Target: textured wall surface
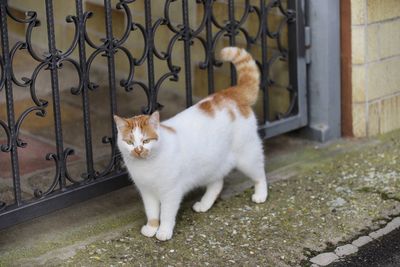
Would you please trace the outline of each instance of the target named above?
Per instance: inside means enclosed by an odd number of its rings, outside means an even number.
[[[400,15],[400,0],[351,0],[352,18],[352,73],[353,107],[353,127],[354,135],[359,137],[366,136],[371,136],[400,128]]]

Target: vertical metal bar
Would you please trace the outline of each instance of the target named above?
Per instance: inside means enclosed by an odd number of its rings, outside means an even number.
[[[154,51],[154,36],[152,24],[151,1],[145,1],[145,23],[147,39],[147,58],[148,80],[148,84],[150,100],[150,110],[147,110],[148,113],[152,113],[157,107],[157,101],[156,97],[158,92],[155,92],[154,61],[153,55]]]
[[[288,1],[288,9],[296,14],[293,20],[288,22],[288,52],[289,74],[289,83],[292,87],[291,89],[295,92],[291,95],[296,98],[296,102],[294,107],[292,111],[292,115],[299,114],[299,106],[301,100],[299,96],[299,91],[303,88],[299,88],[298,73],[298,58],[299,54],[298,53],[299,47],[298,42],[301,41],[304,45],[304,34],[302,39],[299,41],[298,27],[299,23],[303,21],[302,15],[300,16],[296,13],[298,9],[298,1]],[[303,54],[302,56],[304,59],[304,49],[301,53]],[[303,23],[300,24],[304,25]]]
[[[190,45],[191,42],[190,37],[190,29],[188,13],[188,5],[187,0],[183,0],[182,5],[183,26],[184,31],[183,35],[184,45],[184,50],[185,72],[185,78],[186,100],[186,106],[188,107],[192,105],[192,88],[191,67]]]
[[[113,117],[117,110],[116,95],[116,88],[115,65],[115,53],[114,40],[112,28],[112,9],[110,0],[104,0],[105,14],[105,21],[106,33],[107,45],[108,45],[106,54],[107,56],[109,83],[110,108],[111,113],[110,115],[110,119],[112,130],[112,138],[113,142],[112,145],[116,147],[117,132]],[[114,164],[117,165],[118,159],[114,156]]]
[[[267,48],[267,35],[266,22],[268,14],[267,15],[265,4],[265,0],[260,0],[261,19],[260,24],[261,22],[261,37],[260,35],[261,40],[262,58],[261,57],[262,62],[262,66],[261,73],[262,71],[261,80],[261,88],[263,92],[263,119],[266,123],[269,119],[269,95],[268,76],[269,72]]]
[[[8,126],[10,131],[11,145],[11,150],[10,152],[13,181],[14,196],[15,202],[18,206],[21,204],[21,192],[20,183],[19,166],[18,157],[17,146],[16,142],[17,138],[15,130],[15,122],[14,111],[13,94],[11,72],[11,64],[9,50],[8,38],[7,17],[6,11],[7,1],[5,0],[0,0],[0,26],[2,46],[2,54],[4,61],[5,89],[6,96],[7,112]]]
[[[55,36],[53,10],[53,0],[46,0],[46,11],[47,31],[48,35],[49,59],[49,67],[51,75],[52,96],[53,104],[54,119],[55,131],[56,145],[58,166],[60,175],[59,180],[60,188],[62,189],[66,186],[65,169],[63,155],[64,150],[63,147],[63,139],[61,117],[61,110],[59,90],[57,65],[58,57],[59,52],[56,47]]]
[[[229,38],[229,42],[230,46],[236,46],[235,32],[236,28],[235,30],[236,21],[235,23],[234,5],[233,0],[229,0],[228,3],[228,16],[230,28],[229,31],[230,31]],[[232,85],[236,84],[236,73],[235,68],[232,63],[230,67],[231,77],[231,85]]]
[[[307,1],[296,1],[294,8],[296,14],[295,18],[296,32],[295,38],[296,48],[296,79],[298,88],[297,92],[298,98],[298,111],[300,115],[301,124],[305,125],[309,123],[308,118],[308,108],[309,106],[307,102],[307,70],[306,61],[305,32],[306,20],[309,16],[305,13],[308,8],[305,10]],[[339,125],[340,123],[340,112],[327,112],[330,114],[339,114],[336,118],[337,119],[330,117],[331,125]],[[340,103],[340,97],[335,98],[330,95],[330,100],[334,99],[338,99],[338,101],[333,101],[332,103]],[[336,136],[336,137],[340,137],[340,130],[338,130]],[[290,1],[288,3],[288,8],[290,8],[293,3],[289,3]],[[336,51],[338,51],[337,55],[340,55],[339,46]],[[335,90],[327,90],[334,93],[337,91]],[[332,12],[332,17],[335,17],[334,12]],[[340,81],[340,78],[335,80]],[[288,49],[291,49],[290,45]],[[339,69],[339,65],[338,67],[335,69]],[[339,96],[339,92],[336,96]],[[335,124],[335,121],[339,123]],[[337,75],[337,77],[341,75]],[[340,104],[336,106],[340,106]]]
[[[91,133],[91,128],[90,113],[88,91],[88,80],[86,76],[87,70],[86,59],[84,23],[83,11],[82,4],[82,0],[76,0],[76,10],[78,18],[79,43],[79,51],[80,69],[83,81],[82,95],[83,115],[85,136],[86,154],[87,179],[88,178],[94,177],[93,156],[92,144]]]
[[[214,83],[214,68],[212,45],[213,47],[212,26],[212,6],[213,0],[207,0],[209,1],[205,1],[204,13],[205,12],[207,17],[206,24],[206,42],[207,52],[206,50],[208,61],[207,69],[208,77],[208,93],[211,94],[215,92]]]

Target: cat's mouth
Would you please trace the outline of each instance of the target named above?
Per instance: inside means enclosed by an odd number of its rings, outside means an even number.
[[[131,156],[132,156],[139,159],[145,159],[147,158],[149,154],[148,150],[139,150],[135,149],[131,151]]]

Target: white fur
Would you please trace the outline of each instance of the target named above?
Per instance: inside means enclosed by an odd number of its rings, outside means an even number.
[[[162,127],[158,128],[159,139],[143,146],[151,151],[147,159],[133,158],[130,152],[133,148],[123,141],[119,133],[118,138],[118,145],[126,165],[143,198],[147,219],[160,219],[160,225],[157,231],[147,227],[142,228],[142,234],[149,236],[155,235],[160,240],[169,240],[172,236],[175,219],[181,201],[185,193],[197,187],[206,186],[207,190],[202,199],[192,207],[196,212],[205,212],[211,207],[221,191],[223,184],[223,178],[235,167],[251,178],[255,183],[255,192],[251,199],[257,203],[265,202],[267,196],[267,185],[264,168],[264,159],[261,141],[257,133],[257,124],[253,112],[248,118],[244,118],[232,103],[231,108],[236,113],[233,121],[227,109],[223,108],[215,113],[213,117],[209,116],[196,105],[191,107],[162,123],[175,129],[175,133]],[[135,143],[139,141],[141,133],[135,132]]]

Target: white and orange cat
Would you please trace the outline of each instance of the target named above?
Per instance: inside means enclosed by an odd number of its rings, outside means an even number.
[[[259,71],[253,58],[243,49],[228,46],[221,51],[221,60],[234,62],[238,75],[238,84],[209,96],[173,117],[160,123],[159,118],[159,113],[155,112],[151,115],[141,115],[126,119],[114,116],[118,131],[118,146],[122,154],[126,166],[143,199],[147,220],[147,224],[142,227],[141,233],[146,236],[151,237],[155,235],[160,240],[167,240],[172,238],[175,222],[175,218],[183,196],[189,191],[197,187],[206,187],[206,191],[201,200],[194,204],[193,209],[197,212],[205,212],[211,208],[222,189],[224,177],[235,167],[254,181],[256,190],[252,196],[252,201],[259,203],[266,201],[268,191],[264,165],[264,157],[261,140],[257,132],[257,122],[251,107],[256,101],[259,89]]]

